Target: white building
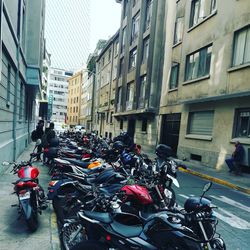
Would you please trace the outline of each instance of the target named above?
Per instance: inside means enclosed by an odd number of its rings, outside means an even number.
[[[54,68],[51,67],[49,71],[48,86],[47,90],[48,96],[48,119],[55,122],[60,122],[64,123],[65,122],[65,118],[67,114],[67,110],[68,88],[68,78],[72,76],[73,72],[62,69]]]

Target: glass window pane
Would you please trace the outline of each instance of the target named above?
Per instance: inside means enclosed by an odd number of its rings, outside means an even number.
[[[194,60],[193,66],[192,79],[193,79],[197,78],[198,74],[199,59],[199,52],[197,52],[194,54],[194,58],[193,56]]]
[[[244,63],[246,63],[250,62],[250,26],[247,31],[246,42],[245,46],[244,59]]]
[[[238,32],[235,37],[235,41],[234,54],[233,65],[239,65],[243,63],[244,54],[244,50],[246,35],[246,30],[245,30]]]

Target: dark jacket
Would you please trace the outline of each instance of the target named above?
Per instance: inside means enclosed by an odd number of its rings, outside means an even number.
[[[244,156],[244,149],[242,145],[240,144],[239,144],[235,146],[235,150],[233,154],[233,159],[237,162],[241,162],[243,160]]]
[[[43,133],[44,135],[43,127],[42,127],[38,125],[36,128],[36,134],[38,139],[42,139]]]
[[[48,133],[47,131],[47,137],[46,135],[47,141],[47,143],[50,144],[51,140],[56,137],[56,134],[54,130],[53,129],[49,129]]]

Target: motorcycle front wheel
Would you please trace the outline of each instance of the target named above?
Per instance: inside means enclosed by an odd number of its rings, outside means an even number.
[[[74,222],[65,223],[62,229],[61,236],[63,245],[65,250],[70,250],[77,245],[83,241],[87,240],[87,237],[85,233],[85,229],[78,221],[74,221]]]

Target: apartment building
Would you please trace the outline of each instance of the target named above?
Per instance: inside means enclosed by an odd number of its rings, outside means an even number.
[[[70,125],[76,125],[80,124],[80,113],[81,95],[83,74],[82,70],[81,70],[77,72],[68,79],[68,97],[67,104],[68,102],[67,109],[67,124]]]
[[[49,70],[49,75],[47,91],[48,91],[48,120],[55,122],[66,123],[67,113],[68,91],[68,79],[74,74],[72,73],[74,72],[63,69],[55,68],[51,67]]]
[[[121,22],[119,34],[118,72],[116,84],[115,113],[115,135],[119,134],[121,130],[128,131],[136,143],[142,144],[144,150],[154,150],[157,140],[157,130],[159,119],[158,113],[160,100],[162,78],[164,45],[165,35],[165,6],[168,1],[162,0],[136,0],[132,1],[125,0],[119,1],[122,7]]]
[[[0,115],[0,151],[1,149],[0,161],[13,161],[20,155],[30,141],[30,133],[34,127],[35,117],[34,113],[36,96],[41,96],[40,90],[42,86],[42,65],[44,50],[44,30],[45,8],[45,0],[39,0],[35,1],[29,0],[12,1],[6,0],[1,0],[0,3],[0,68]]]
[[[98,102],[96,111],[97,119],[97,130],[99,134],[107,138],[112,138],[114,134],[115,129],[114,128],[114,120],[113,115],[115,110],[114,106],[115,98],[116,80],[117,76],[118,51],[119,43],[119,31],[111,38],[110,38],[106,45],[102,50],[96,60],[97,69],[96,74],[96,94]]]
[[[166,10],[166,25],[165,54],[163,83],[160,107],[160,126],[159,141],[173,147],[179,158],[196,161],[206,166],[219,169],[226,168],[224,162],[225,158],[230,156],[234,149],[233,142],[239,140],[243,145],[246,151],[244,164],[250,166],[250,87],[249,83],[250,75],[250,1],[218,0],[180,0],[178,1],[169,1]]]

